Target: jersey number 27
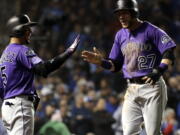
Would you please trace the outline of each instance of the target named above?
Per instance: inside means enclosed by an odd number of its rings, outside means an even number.
[[[150,54],[146,56],[139,56],[138,59],[138,66],[139,70],[148,69],[153,68],[156,60],[156,55],[154,54]]]

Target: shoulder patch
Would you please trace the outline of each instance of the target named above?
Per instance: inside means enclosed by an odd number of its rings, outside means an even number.
[[[167,42],[171,41],[171,38],[167,35],[163,35],[161,38],[161,42],[164,44],[169,43]]]
[[[34,51],[35,50],[30,49],[28,50],[27,50],[25,54],[27,55],[25,56],[32,56],[36,55]]]

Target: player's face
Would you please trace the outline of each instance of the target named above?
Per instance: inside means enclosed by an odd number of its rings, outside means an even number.
[[[26,31],[25,36],[25,40],[27,41],[25,41],[28,45],[30,42],[30,40],[32,32],[30,28],[29,27]]]
[[[123,28],[130,28],[132,23],[132,17],[130,12],[126,10],[121,10],[123,11],[119,11],[118,14],[117,12],[118,18]]]

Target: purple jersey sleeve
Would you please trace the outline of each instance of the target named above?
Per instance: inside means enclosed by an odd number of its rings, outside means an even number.
[[[4,91],[2,78],[2,74],[1,72],[0,81],[0,99],[3,99],[3,95]]]
[[[37,56],[35,52],[31,49],[27,47],[25,47],[19,52],[18,56],[19,54],[18,58],[18,62],[25,67],[29,69],[33,68],[34,66],[35,65],[43,61],[42,60],[42,59]]]
[[[175,47],[176,45],[173,40],[169,37],[167,33],[160,29],[156,27],[154,30],[154,32],[152,34],[153,41],[154,43],[157,47],[161,54],[167,50],[167,49]]]
[[[114,43],[111,50],[110,55],[109,53],[109,58],[115,60],[119,61],[121,64],[123,60],[123,55],[121,51],[120,40],[121,39],[120,36],[119,32],[118,32],[115,37]]]

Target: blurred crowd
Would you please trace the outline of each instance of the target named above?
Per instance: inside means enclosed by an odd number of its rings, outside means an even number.
[[[2,51],[8,42],[8,37],[5,33],[6,29],[5,24],[8,18],[16,13],[25,13],[29,15],[33,21],[38,21],[40,25],[33,29],[34,34],[32,36],[31,46],[43,60],[49,59],[64,51],[72,42],[79,33],[81,37],[80,45],[77,52],[57,71],[53,73],[47,78],[36,77],[35,86],[41,98],[40,104],[36,113],[35,120],[35,135],[68,135],[72,134],[79,135],[122,135],[121,115],[121,111],[123,100],[124,91],[126,87],[126,81],[123,77],[121,72],[115,74],[96,66],[83,61],[80,56],[82,50],[91,50],[94,46],[97,48],[107,57],[112,46],[115,34],[121,27],[117,19],[113,14],[113,11],[116,0],[37,0],[35,1],[31,0],[27,2],[24,0],[9,1],[11,0],[2,0],[1,9],[5,9],[0,14],[5,18],[1,18],[0,35],[1,39],[0,44],[1,46],[0,51]],[[180,1],[176,0],[138,0],[140,11],[140,18],[149,21],[154,24],[165,30],[172,38],[176,42],[177,46],[175,54],[176,56],[176,60],[174,64],[164,76],[166,82],[168,87],[168,102],[166,110],[163,117],[162,128],[163,135],[180,135],[180,50]]]

